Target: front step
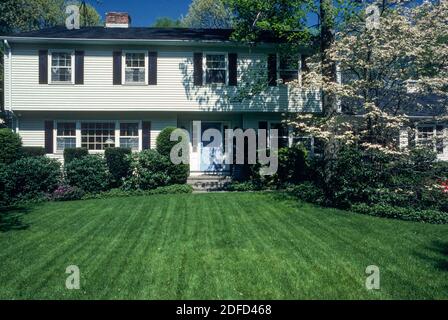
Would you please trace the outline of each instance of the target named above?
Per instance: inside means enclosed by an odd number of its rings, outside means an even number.
[[[224,190],[227,185],[232,181],[231,177],[227,176],[211,175],[199,175],[197,176],[191,176],[187,179],[187,183],[193,187],[193,191],[219,191]]]

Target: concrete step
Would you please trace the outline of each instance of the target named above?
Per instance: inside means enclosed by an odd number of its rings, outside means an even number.
[[[187,183],[192,186],[194,191],[219,191],[224,190],[226,186],[232,181],[231,177],[227,176],[217,175],[199,175],[197,176],[191,176],[187,179]]]

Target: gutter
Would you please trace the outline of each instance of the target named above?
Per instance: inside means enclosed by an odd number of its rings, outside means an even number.
[[[109,44],[113,45],[120,44],[131,44],[140,45],[144,44],[161,45],[183,45],[190,44],[188,45],[219,46],[227,46],[231,47],[236,46],[252,47],[249,45],[226,40],[188,40],[166,39],[109,39],[87,38],[66,38],[32,37],[2,36],[0,39],[12,42],[23,43],[68,43],[89,44],[93,43],[98,44]],[[256,46],[263,48],[274,48],[280,45],[277,43],[260,43]]]

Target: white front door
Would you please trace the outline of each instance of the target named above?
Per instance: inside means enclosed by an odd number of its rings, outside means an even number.
[[[221,122],[201,122],[201,131],[200,154],[200,171],[208,173],[218,173],[224,171],[225,167],[224,162],[224,157],[223,138],[219,139],[213,135],[213,132],[219,132],[223,137],[223,126]],[[208,130],[212,137],[207,137],[204,133]]]

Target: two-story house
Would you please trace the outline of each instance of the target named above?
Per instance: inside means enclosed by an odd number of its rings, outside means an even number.
[[[62,159],[63,149],[70,147],[85,147],[92,153],[102,152],[109,147],[128,147],[135,151],[154,147],[159,131],[169,126],[184,128],[192,135],[193,122],[200,123],[199,133],[210,127],[222,131],[228,128],[280,129],[280,144],[287,144],[290,138],[281,123],[282,114],[292,112],[317,112],[321,110],[320,92],[308,92],[282,84],[282,80],[301,79],[300,56],[295,57],[297,63],[289,63],[290,59],[284,59],[277,54],[278,41],[267,34],[260,45],[253,47],[230,41],[232,30],[202,29],[188,29],[134,28],[129,26],[129,16],[124,13],[108,13],[105,27],[88,27],[71,30],[59,27],[2,37],[4,46],[5,94],[5,109],[12,116],[15,129],[22,138],[24,146],[44,146],[48,156]],[[201,160],[201,154],[207,152],[207,144],[198,136],[190,146],[190,166],[192,174],[209,171]],[[253,93],[250,87],[264,76],[270,86],[261,91]]]

